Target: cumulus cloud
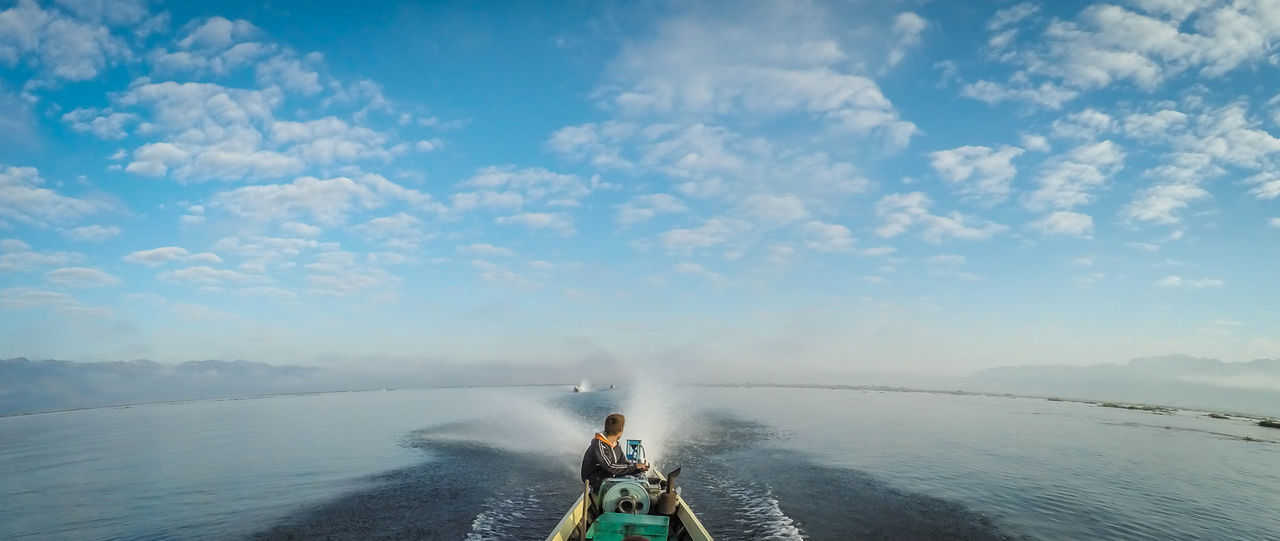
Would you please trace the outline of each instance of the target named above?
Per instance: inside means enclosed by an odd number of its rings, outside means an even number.
[[[306,217],[323,226],[334,226],[344,223],[348,215],[358,209],[368,210],[378,208],[395,201],[402,201],[416,208],[437,212],[441,207],[427,194],[403,187],[378,175],[366,174],[353,179],[344,177],[323,180],[312,177],[301,177],[290,183],[242,187],[218,194],[209,201],[211,205],[237,216],[258,222],[293,221],[300,217]]]
[[[690,262],[682,262],[672,267],[672,273],[679,275],[695,276],[705,280],[709,283],[717,288],[723,287],[725,279],[721,274],[712,271],[699,264]]]
[[[477,243],[457,248],[459,252],[468,255],[479,257],[513,257],[517,255],[513,250],[507,248],[484,243]]]
[[[1067,211],[1056,211],[1028,224],[1028,227],[1045,235],[1060,236],[1091,237],[1094,229],[1093,219],[1090,215]]]
[[[115,237],[119,235],[122,229],[116,226],[105,226],[94,224],[95,225],[81,226],[62,231],[63,236],[70,240],[84,242],[101,242]]]
[[[667,213],[680,213],[688,211],[688,207],[680,199],[664,193],[635,196],[619,207],[616,220],[621,226],[626,226],[647,221],[660,214]]]
[[[806,3],[741,5],[732,18],[718,14],[692,13],[662,21],[653,36],[626,44],[612,65],[610,81],[601,92],[610,105],[627,114],[743,114],[771,117],[790,115],[820,115],[836,131],[879,135],[887,147],[902,148],[918,130],[913,123],[903,120],[875,82],[863,75],[845,71],[849,57],[821,7]],[[897,26],[899,39],[916,39],[923,23],[908,16]]]
[[[1096,190],[1105,185],[1109,179],[1123,167],[1125,152],[1113,142],[1107,141],[1082,145],[1051,161],[1042,169],[1037,179],[1038,188],[1024,199],[1024,203],[1030,210],[1062,209],[1066,210],[1093,202]]]
[[[46,228],[75,221],[105,208],[105,205],[90,201],[61,195],[56,191],[40,187],[45,181],[39,175],[38,170],[32,167],[8,167],[0,170],[0,228],[15,222],[41,228]]]
[[[458,185],[462,188],[475,191],[459,192],[453,196],[453,210],[464,211],[482,207],[497,208],[519,208],[528,202],[544,202],[551,206],[574,207],[595,188],[601,185],[598,176],[586,181],[575,175],[557,173],[541,168],[519,168],[509,166],[484,167]]]
[[[213,268],[208,266],[201,265],[161,272],[156,276],[161,280],[177,283],[200,286],[219,286],[226,282],[243,283],[261,281],[263,278],[230,270]]]
[[[886,59],[887,65],[893,66],[900,62],[909,49],[919,44],[921,33],[927,28],[927,22],[920,16],[912,12],[903,12],[896,17],[891,28],[894,40]]]
[[[17,242],[7,242],[6,249],[11,251],[0,256],[0,272],[25,272],[47,267],[62,266],[79,262],[85,257],[81,254],[72,252],[40,252],[28,251],[29,247],[17,240]]]
[[[78,288],[100,287],[118,284],[120,281],[118,277],[97,269],[82,267],[67,267],[45,272],[45,280],[50,284],[61,287]]]
[[[85,133],[90,133],[102,139],[113,140],[122,139],[128,135],[124,126],[137,122],[138,118],[137,114],[113,112],[111,108],[100,110],[93,108],[80,108],[64,114],[61,119],[70,125],[74,131]]]
[[[1127,205],[1121,213],[1126,219],[1167,225],[1178,224],[1182,219],[1177,215],[1179,211],[1187,207],[1193,201],[1210,198],[1209,192],[1192,183],[1170,183],[1150,187],[1141,191],[1136,199]]]
[[[1155,285],[1162,287],[1173,288],[1199,289],[1206,288],[1220,288],[1224,286],[1224,282],[1219,279],[1210,278],[1194,279],[1185,279],[1176,275],[1171,275],[1155,282]]]
[[[689,252],[722,244],[731,240],[750,229],[751,225],[746,221],[728,218],[717,217],[706,220],[701,226],[694,228],[679,228],[666,231],[659,236],[660,243],[667,249],[674,252]]]
[[[1006,230],[1005,226],[967,216],[955,211],[947,215],[935,215],[928,210],[934,202],[921,192],[889,194],[876,203],[876,214],[882,219],[882,225],[876,229],[876,234],[884,238],[892,238],[907,232],[913,228],[920,229],[920,237],[929,242],[938,243],[946,239],[979,240],[988,239]]]
[[[1042,106],[1049,109],[1061,109],[1065,104],[1079,95],[1078,91],[1065,88],[1052,83],[1046,82],[1036,86],[1030,86],[1025,83],[1015,84],[1005,84],[985,80],[981,80],[974,83],[966,84],[961,90],[962,96],[981,101],[994,105],[1006,101],[1022,101]]]
[[[805,247],[810,250],[822,252],[850,252],[855,242],[851,232],[845,225],[826,223],[819,221],[808,221],[800,228],[805,238]]]
[[[28,287],[16,287],[0,290],[0,309],[11,310],[48,309],[64,316],[94,318],[107,317],[112,315],[113,311],[107,308],[85,305],[67,293],[55,292]]]
[[[124,261],[155,267],[173,261],[179,261],[185,259],[189,256],[189,252],[184,248],[173,246],[169,246],[145,250],[135,251],[123,257]]]
[[[745,198],[741,204],[741,210],[757,224],[773,226],[783,225],[807,218],[809,214],[803,201],[798,197],[792,194],[777,195],[769,194],[754,194]]]
[[[1206,78],[1220,77],[1243,64],[1261,61],[1271,53],[1271,44],[1280,34],[1279,7],[1271,2],[1166,2],[1152,1],[1139,2],[1139,10],[1103,3],[1088,6],[1073,20],[1051,19],[1035,42],[1020,42],[1008,34],[1011,30],[992,24],[993,42],[1000,41],[995,59],[1020,69],[1011,79],[1025,82],[1039,76],[1072,89],[1095,90],[1126,82],[1149,92],[1174,76],[1190,71]],[[1020,14],[1002,10],[1010,20]]]
[[[528,212],[507,216],[501,216],[495,219],[495,223],[502,225],[516,225],[535,230],[545,230],[555,232],[567,236],[575,234],[572,218],[567,213],[551,213]]]
[[[1015,147],[1002,147],[998,149],[982,146],[964,146],[949,150],[931,152],[931,164],[934,169],[945,181],[959,186],[958,192],[966,198],[976,200],[988,205],[994,205],[1007,199],[1011,191],[1011,182],[1018,171],[1011,161],[1024,151]]]
[[[111,29],[101,23],[73,17],[54,9],[44,9],[31,0],[20,0],[12,7],[0,12],[0,65],[11,67],[23,64],[36,72],[35,86],[44,86],[57,81],[83,81],[95,78],[109,65],[132,57],[132,52],[126,42],[112,33]],[[131,1],[122,5],[133,5]]]

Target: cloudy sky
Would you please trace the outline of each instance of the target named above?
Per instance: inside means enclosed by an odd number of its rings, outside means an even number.
[[[92,361],[144,358],[168,362],[212,358],[349,367],[480,363],[565,364],[594,359],[698,367],[708,374],[787,373],[841,377],[874,372],[960,373],[1002,364],[1091,363],[1178,352],[1238,360],[1280,355],[1280,200],[1280,0],[1146,0],[1087,2],[520,2],[484,11],[476,4],[253,2],[159,4],[140,0],[0,1],[0,355]]]

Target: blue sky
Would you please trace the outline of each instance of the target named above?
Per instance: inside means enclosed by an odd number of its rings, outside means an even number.
[[[215,358],[351,367],[430,368],[438,364],[501,363],[563,365],[597,358],[678,367],[706,377],[844,378],[887,373],[957,374],[1003,364],[1089,364],[1178,351],[1233,360],[1280,356],[1275,277],[1280,261],[1280,83],[1280,1],[979,2],[514,3],[490,7],[425,3],[156,3],[141,1],[25,0],[0,7],[0,357],[174,361]]]

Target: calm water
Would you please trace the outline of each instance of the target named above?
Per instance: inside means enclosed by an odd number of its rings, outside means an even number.
[[[652,461],[665,470],[684,465],[684,494],[719,539],[1280,539],[1280,431],[1189,413],[1164,415],[1045,400],[818,389],[669,388],[641,385],[610,392],[575,394],[559,388],[459,389],[348,393],[134,406],[0,419],[0,539],[414,538],[483,540],[542,539],[575,496],[577,463],[598,419],[615,408],[628,414],[627,436],[644,438]]]

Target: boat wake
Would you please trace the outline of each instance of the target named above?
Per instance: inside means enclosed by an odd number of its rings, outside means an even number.
[[[541,497],[544,491],[541,487],[532,486],[519,489],[504,495],[487,498],[482,505],[482,511],[476,515],[471,525],[471,531],[465,536],[465,541],[503,541],[525,537],[534,537],[529,535],[529,531],[541,531],[546,528],[540,528],[542,522],[554,524],[553,520],[548,522]]]
[[[731,512],[733,531],[747,539],[770,541],[796,541],[805,539],[796,521],[783,512],[776,496],[767,484],[738,480],[725,480],[711,487],[713,491],[719,491],[733,501],[744,502]]]

